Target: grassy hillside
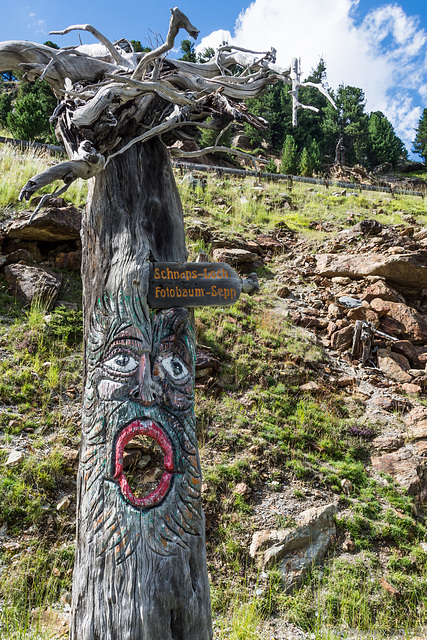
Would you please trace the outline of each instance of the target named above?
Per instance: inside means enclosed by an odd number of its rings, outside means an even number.
[[[220,361],[220,371],[196,382],[197,427],[204,480],[203,497],[207,528],[208,560],[217,640],[281,638],[296,628],[315,638],[346,637],[349,629],[389,635],[399,629],[410,631],[427,625],[427,551],[424,509],[390,477],[373,471],[370,460],[372,438],[381,433],[382,425],[368,418],[363,396],[355,385],[343,386],[322,381],[324,371],[345,375],[345,367],[314,332],[294,325],[279,291],[290,274],[298,284],[289,286],[297,298],[314,290],[314,284],[291,270],[299,256],[317,253],[341,230],[370,216],[386,225],[427,224],[424,199],[373,193],[337,194],[330,188],[255,182],[251,179],[208,176],[206,190],[179,184],[186,220],[190,261],[203,251],[212,259],[212,237],[247,243],[263,234],[279,230],[286,236],[286,248],[265,260],[257,269],[261,290],[255,297],[242,296],[234,307],[196,310],[197,343]],[[5,281],[0,280],[0,637],[7,639],[66,637],[70,599],[74,546],[76,474],[80,424],[82,349],[81,283],[78,275],[65,272],[61,301],[75,304],[49,313],[37,302],[25,310],[9,295]],[[292,595],[283,592],[277,570],[262,571],[248,555],[255,530],[292,528],[304,509],[333,502],[338,504],[336,540],[325,561]],[[24,207],[17,199],[20,187],[51,159],[38,153],[23,154],[0,147],[0,222],[17,217]],[[78,206],[84,205],[86,184],[77,184],[67,197]],[[311,380],[319,383],[314,393],[300,387]],[[21,453],[13,464],[9,459],[12,451]],[[399,424],[401,414],[391,417]]]

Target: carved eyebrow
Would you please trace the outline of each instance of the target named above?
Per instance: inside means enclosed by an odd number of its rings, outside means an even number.
[[[191,367],[191,356],[186,348],[184,343],[176,341],[172,335],[160,342],[158,346],[154,357],[162,355],[166,352],[178,355],[187,366]]]
[[[113,349],[121,346],[138,351],[139,353],[143,351],[149,351],[149,345],[146,340],[144,334],[132,325],[128,325],[124,327],[122,326],[118,332],[114,332],[112,335],[108,336],[105,346],[104,353],[108,353]]]
[[[113,339],[106,350],[107,352],[117,347],[127,347],[136,349],[140,351],[142,350],[143,341],[138,338],[132,336],[128,338],[122,337]]]

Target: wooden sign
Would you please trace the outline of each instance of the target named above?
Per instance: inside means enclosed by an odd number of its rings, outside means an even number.
[[[233,269],[226,263],[150,263],[148,302],[152,308],[161,309],[179,307],[226,306],[236,303],[239,298],[242,288],[242,281]]]

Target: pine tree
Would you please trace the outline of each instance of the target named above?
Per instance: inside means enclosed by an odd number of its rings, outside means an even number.
[[[312,87],[304,87],[299,89],[299,101],[303,104],[309,105],[315,107],[319,110],[317,113],[311,110],[300,109],[298,113],[298,125],[293,133],[299,149],[307,147],[308,151],[313,138],[319,141],[322,139],[322,122],[324,115],[324,110],[328,101],[325,96],[316,89]],[[326,75],[326,64],[321,57],[316,68],[312,69],[310,75],[304,80],[316,83],[321,84],[327,88]]]
[[[197,62],[202,63],[204,63],[210,60],[215,54],[215,50],[211,47],[206,47],[202,52],[197,54]]]
[[[15,137],[22,140],[45,140],[44,135],[46,132],[46,123],[45,114],[36,97],[33,93],[29,93],[16,100],[12,111],[9,112],[6,119],[7,127],[13,135]]]
[[[264,168],[264,171],[268,173],[277,174],[277,169],[274,159],[270,158],[270,159]]]
[[[44,45],[45,45],[58,50],[59,48],[59,46],[55,43],[50,40],[46,41],[45,40]]]
[[[0,94],[0,126],[6,129],[7,125],[7,119],[8,113],[12,111],[12,101],[11,94],[5,92]]]
[[[191,62],[197,62],[197,57],[195,51],[194,45],[189,39],[183,39],[181,43],[180,47],[183,54],[179,59],[184,61]]]
[[[312,167],[312,171],[316,172],[320,171],[322,164],[322,159],[320,149],[317,142],[314,138],[311,142],[308,150]]]
[[[415,139],[413,143],[413,148],[414,152],[421,156],[425,163],[427,159],[427,108],[424,108],[423,112],[421,116],[416,129],[415,128],[416,135]]]
[[[299,172],[301,176],[311,177],[313,172],[311,160],[310,155],[306,147],[304,147],[300,157],[299,168]]]
[[[212,129],[203,129],[200,134],[198,142],[201,148],[207,147],[214,146],[220,132]],[[231,137],[232,139],[231,127],[229,127],[220,137],[217,144],[220,146],[231,147]]]
[[[340,85],[338,89],[332,96],[336,102],[337,110],[328,101],[324,110],[324,119],[322,123],[322,129],[324,141],[324,152],[330,159],[343,164],[353,165],[357,163],[365,164],[367,147],[369,118],[365,111],[365,98],[363,90],[357,87]]]
[[[34,82],[28,82],[21,80],[19,86],[16,98],[13,104],[13,110],[7,117],[6,129],[7,127],[15,137],[25,140],[35,140],[43,142],[57,143],[54,132],[54,127],[49,121],[49,116],[55,109],[57,101],[49,85],[44,81],[37,80]]]
[[[245,133],[251,143],[255,147],[260,147],[263,142],[267,142],[275,149],[281,149],[287,133],[291,133],[292,127],[291,122],[292,118],[291,113],[291,98],[288,86],[280,82],[265,91],[260,97],[247,100],[247,106],[249,111],[255,115],[259,115],[268,121],[269,127],[266,132],[260,131],[254,128],[249,124],[245,124]]]
[[[283,148],[283,152],[281,160],[281,173],[294,175],[297,174],[298,156],[298,151],[296,143],[294,137],[291,135],[287,135]]]
[[[381,111],[370,113],[368,129],[368,139],[367,156],[369,165],[374,166],[388,162],[395,166],[400,156],[405,154],[404,143],[396,135],[392,125],[387,118]]]
[[[151,48],[149,47],[144,47],[141,42],[140,40],[130,40],[130,42],[135,52],[147,52],[151,51]]]

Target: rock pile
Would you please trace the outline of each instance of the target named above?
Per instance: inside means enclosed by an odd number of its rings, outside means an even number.
[[[377,418],[395,411],[402,413],[410,411],[405,419],[406,429],[388,431],[373,441],[374,452],[372,462],[375,469],[390,474],[421,502],[427,500],[427,419],[417,402],[427,394],[427,228],[416,229],[411,222],[411,226],[358,225],[338,234],[326,243],[324,253],[308,253],[298,239],[281,261],[277,294],[282,298],[285,311],[293,322],[314,332],[335,361],[348,364],[348,373],[355,378],[353,391],[357,388]],[[315,393],[321,384],[339,386],[337,372],[326,373],[327,366],[307,392]],[[366,344],[356,344],[361,326],[369,338],[369,357],[364,359],[361,355]]]
[[[340,234],[327,244],[325,253],[300,255],[294,260],[293,268],[282,269],[278,295],[286,299],[290,318],[297,324],[316,331],[320,335],[324,345],[343,354],[349,362],[353,361],[355,330],[358,321],[367,324],[372,335],[372,353],[368,365],[376,375],[382,387],[388,386],[395,392],[423,395],[427,387],[427,228],[415,232],[414,228],[384,227],[379,230],[377,222],[374,237],[369,225],[360,225]],[[303,291],[295,276],[303,277],[311,286]]]
[[[35,297],[48,306],[54,305],[60,291],[62,276],[52,271],[52,267],[63,268],[73,271],[80,271],[81,261],[81,250],[80,231],[82,214],[74,207],[66,204],[62,198],[57,198],[49,208],[43,209],[36,215],[33,221],[29,224],[29,214],[11,222],[0,230],[0,271],[10,286],[10,292],[28,306]]]

